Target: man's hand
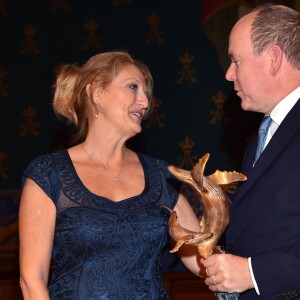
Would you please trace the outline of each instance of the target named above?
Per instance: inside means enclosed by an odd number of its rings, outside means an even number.
[[[219,291],[231,293],[235,292],[239,293],[254,287],[248,265],[248,259],[243,257],[236,256],[229,254],[216,254],[211,256],[205,260],[201,258],[201,261],[206,269],[207,278],[205,280],[205,284],[208,285],[211,291]]]

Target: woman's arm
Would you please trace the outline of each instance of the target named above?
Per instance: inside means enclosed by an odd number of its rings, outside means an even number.
[[[20,250],[20,284],[24,300],[43,300],[50,299],[47,288],[52,249],[56,215],[56,209],[53,202],[33,180],[27,178],[21,197],[19,216],[19,228]]]
[[[185,228],[196,232],[200,232],[200,222],[193,210],[186,197],[180,192],[178,201],[174,209],[176,211],[178,218],[179,223],[180,222],[181,226]],[[200,256],[197,247],[194,245],[182,245],[178,251],[177,254],[185,266],[192,272],[198,276],[204,277],[206,274],[202,272],[205,272],[205,268],[200,262],[201,257]]]

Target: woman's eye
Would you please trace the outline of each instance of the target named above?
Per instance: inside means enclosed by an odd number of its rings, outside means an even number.
[[[130,83],[129,88],[133,90],[137,90],[138,89],[138,85],[136,84],[131,84]]]

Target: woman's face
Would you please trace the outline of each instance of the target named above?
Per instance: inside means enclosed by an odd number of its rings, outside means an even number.
[[[122,68],[118,74],[101,94],[99,101],[101,108],[101,113],[100,118],[102,118],[118,131],[127,135],[133,136],[141,131],[141,122],[148,108],[149,102],[148,98],[145,92],[146,88],[143,75],[137,67],[133,65],[127,65]]]

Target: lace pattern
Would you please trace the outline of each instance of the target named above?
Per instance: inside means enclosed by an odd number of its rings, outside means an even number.
[[[174,207],[178,198],[179,182],[168,172],[166,163],[138,153],[139,157],[144,169],[145,179],[145,189],[141,194],[118,202],[114,202],[106,198],[91,193],[82,183],[76,173],[67,151],[61,151],[39,157],[30,164],[24,173],[24,177],[31,177],[55,203],[57,210],[57,215],[53,251],[53,258],[56,263],[56,267],[49,288],[51,299],[147,299],[168,299],[163,282],[161,270],[161,256],[167,241],[167,226],[169,215],[161,206]]]

